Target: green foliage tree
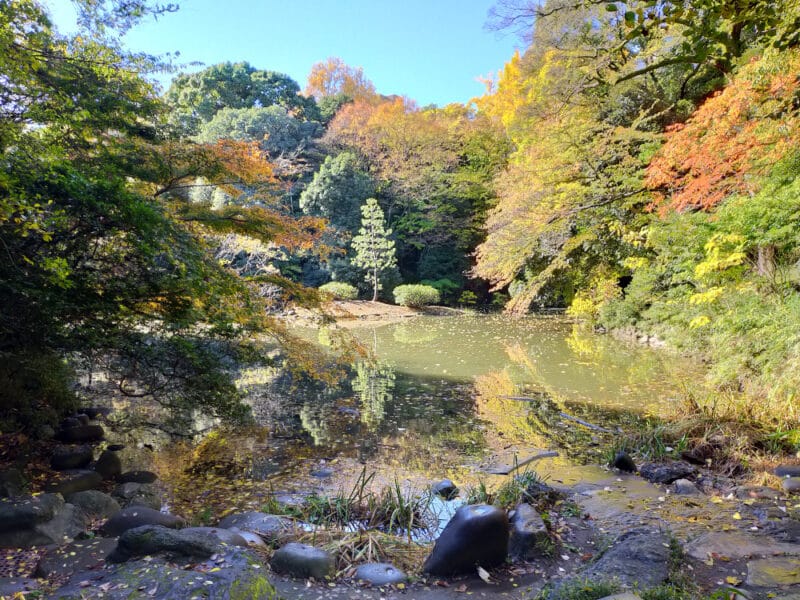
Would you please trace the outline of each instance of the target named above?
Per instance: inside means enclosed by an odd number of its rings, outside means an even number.
[[[383,211],[375,198],[368,198],[362,208],[362,224],[358,234],[352,239],[352,245],[355,255],[352,263],[366,271],[366,278],[371,284],[373,291],[372,302],[377,301],[380,287],[380,274],[396,266],[395,249],[395,242],[389,237],[392,233],[392,229],[386,229]]]
[[[172,121],[180,130],[192,135],[198,133],[202,124],[209,121],[223,108],[236,109],[277,106],[283,107],[290,113],[302,119],[311,120],[318,119],[319,115],[314,99],[300,95],[299,85],[286,74],[257,69],[246,62],[233,63],[227,62],[212,66],[195,73],[178,75],[173,81],[165,96],[165,100],[172,110]]]

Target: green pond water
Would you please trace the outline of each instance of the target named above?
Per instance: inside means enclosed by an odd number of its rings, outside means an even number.
[[[623,430],[635,430],[640,419],[665,412],[679,395],[683,384],[703,377],[691,364],[671,353],[618,341],[612,337],[588,333],[557,317],[517,319],[478,315],[441,317],[423,316],[390,325],[356,327],[351,333],[374,352],[377,361],[355,364],[348,378],[333,386],[296,382],[285,375],[249,388],[255,415],[270,435],[259,443],[252,476],[271,480],[275,490],[295,493],[348,487],[364,469],[376,473],[375,484],[399,482],[404,486],[421,489],[433,480],[448,476],[461,486],[498,483],[508,476],[489,473],[500,465],[512,465],[546,449],[558,451],[558,457],[536,461],[529,466],[550,479],[566,482],[598,477],[597,465]],[[301,334],[325,344],[330,337],[326,331],[306,330]],[[602,427],[606,431],[585,427],[565,414]]]

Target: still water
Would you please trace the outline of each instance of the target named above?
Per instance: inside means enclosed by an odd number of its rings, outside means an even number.
[[[531,463],[538,472],[556,481],[577,480],[594,471],[582,465],[600,462],[620,431],[635,429],[638,420],[668,411],[687,382],[702,376],[686,361],[668,352],[634,345],[584,331],[557,317],[532,317],[524,319],[477,315],[440,317],[422,316],[399,323],[353,329],[353,335],[374,352],[375,360],[354,364],[348,378],[333,386],[292,381],[286,375],[250,385],[250,400],[258,420],[270,432],[260,449],[260,463],[254,466],[254,476],[270,480],[276,490],[304,493],[349,486],[364,469],[376,473],[376,484],[397,482],[419,490],[436,478],[449,477],[462,486],[497,482],[500,476],[487,473],[500,465],[512,465],[544,450],[556,450],[560,456]],[[326,344],[328,332],[307,330],[303,335]],[[565,414],[598,427],[585,427]]]

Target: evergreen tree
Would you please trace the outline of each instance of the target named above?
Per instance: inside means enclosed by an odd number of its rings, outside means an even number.
[[[392,229],[386,229],[384,216],[383,212],[376,199],[369,197],[361,208],[362,216],[361,227],[358,234],[353,238],[352,247],[355,253],[354,264],[366,270],[366,279],[373,284],[373,296],[372,301],[376,301],[380,287],[379,278],[380,273],[396,266],[395,243],[389,237],[392,233]]]

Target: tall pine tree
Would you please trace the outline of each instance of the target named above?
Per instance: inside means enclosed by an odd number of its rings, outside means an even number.
[[[389,238],[393,230],[385,228],[385,221],[383,212],[376,199],[369,197],[361,208],[362,216],[361,227],[358,234],[352,239],[352,247],[355,253],[353,264],[366,270],[366,280],[372,283],[373,289],[372,302],[376,301],[380,287],[380,273],[396,266],[395,243]]]

